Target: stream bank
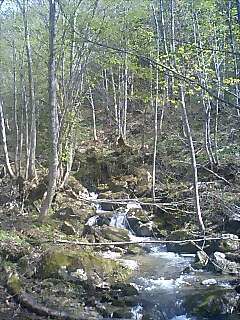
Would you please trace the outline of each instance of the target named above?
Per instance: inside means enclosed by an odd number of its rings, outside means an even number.
[[[229,199],[227,203],[216,199],[214,209],[208,206],[209,197],[215,197],[221,186],[217,181],[215,188],[207,183],[203,184],[203,213],[208,232],[205,237],[221,237],[224,233],[229,235],[221,240],[205,242],[204,247],[207,256],[194,243],[179,243],[174,241],[200,238],[200,234],[195,219],[193,208],[193,201],[189,184],[178,185],[170,184],[165,186],[158,184],[157,203],[153,205],[151,199],[151,176],[147,165],[139,165],[139,155],[128,149],[121,157],[121,152],[110,151],[106,154],[100,154],[94,150],[83,153],[82,168],[90,163],[91,170],[76,171],[70,178],[66,187],[57,194],[52,209],[52,213],[45,225],[39,225],[37,221],[38,215],[37,211],[46,188],[43,176],[37,185],[26,185],[26,198],[23,209],[16,184],[11,186],[7,178],[1,181],[0,251],[1,261],[1,319],[44,319],[59,312],[65,312],[70,319],[115,319],[170,320],[237,319],[239,315],[239,291],[235,290],[239,285],[239,218],[237,185],[231,188],[224,186],[224,194]],[[166,245],[157,244],[123,244],[137,240],[156,239],[172,241]],[[9,282],[10,274],[17,275],[20,285],[12,287]],[[31,305],[18,306],[25,294],[31,297]],[[48,309],[43,315],[43,307]],[[112,242],[121,242],[114,246]],[[74,244],[81,241],[81,246]],[[104,246],[96,245],[103,242]]]

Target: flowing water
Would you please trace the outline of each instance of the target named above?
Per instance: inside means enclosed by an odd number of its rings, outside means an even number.
[[[232,277],[219,275],[204,271],[192,272],[184,274],[183,270],[190,266],[194,259],[194,255],[181,255],[171,252],[167,252],[165,245],[152,245],[148,244],[142,246],[146,249],[144,254],[131,256],[125,258],[125,264],[135,269],[134,274],[130,281],[139,289],[139,294],[136,306],[132,308],[133,319],[138,320],[202,320],[206,319],[217,320],[235,320],[240,319],[239,315],[232,315],[228,305],[228,301],[226,302],[224,296],[229,293],[234,293],[233,288],[228,284]],[[205,302],[208,296],[210,300],[217,295],[219,298],[219,303],[226,304],[226,309],[224,315],[216,312],[216,316],[208,316],[206,310],[202,312],[198,311],[198,307]],[[132,203],[126,209],[120,208],[113,213],[110,225],[120,228],[128,228],[127,217],[128,210],[132,207],[140,205]],[[134,237],[129,230],[132,241],[143,240],[144,238]],[[210,280],[214,285],[204,285],[204,280]],[[99,212],[103,213],[100,207],[98,207]]]

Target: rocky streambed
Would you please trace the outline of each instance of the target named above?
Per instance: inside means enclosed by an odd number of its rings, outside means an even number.
[[[193,243],[183,244],[168,243],[168,245],[154,244],[142,244],[139,253],[133,255],[125,254],[120,260],[125,261],[125,265],[133,267],[134,271],[129,281],[138,291],[134,304],[131,308],[131,319],[157,319],[161,320],[168,319],[177,320],[190,319],[194,320],[213,319],[239,319],[239,280],[239,262],[236,258],[239,252],[238,236],[229,234],[224,236],[224,240],[216,240],[201,247],[208,252],[203,251],[199,245],[195,246]],[[126,206],[115,210],[111,213],[102,210],[100,204],[95,215],[88,220],[86,225],[97,229],[105,225],[112,227],[119,228],[122,232],[128,230],[130,240],[142,242],[151,240],[157,233],[152,222],[143,217],[143,212],[139,203],[130,201]],[[172,234],[172,239],[181,239],[180,235],[190,237],[182,230]],[[116,260],[116,253],[109,251],[107,256]],[[124,303],[121,314],[124,318]],[[227,260],[231,255],[232,251],[232,259]]]
[[[49,318],[77,320],[84,319],[101,319],[170,320],[239,319],[240,302],[239,295],[239,240],[237,234],[226,234],[222,237],[222,233],[211,234],[211,237],[220,238],[211,241],[193,242],[177,242],[181,240],[188,239],[196,240],[199,236],[191,227],[168,229],[167,225],[171,226],[172,220],[168,217],[162,222],[162,212],[160,217],[146,204],[128,198],[118,200],[99,198],[94,194],[90,195],[84,190],[86,206],[74,196],[70,205],[64,205],[70,199],[66,195],[60,195],[58,202],[59,209],[55,211],[48,225],[42,226],[35,225],[34,215],[19,215],[16,203],[10,209],[8,204],[1,208],[1,242],[0,246],[1,262],[0,319],[45,319]],[[156,243],[141,243],[157,239],[171,241],[166,244]]]

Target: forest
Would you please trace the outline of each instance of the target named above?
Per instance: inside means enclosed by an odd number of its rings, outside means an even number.
[[[117,319],[135,320],[237,320],[240,316],[240,51],[240,0],[0,0],[0,319],[32,320],[51,319],[74,320]]]

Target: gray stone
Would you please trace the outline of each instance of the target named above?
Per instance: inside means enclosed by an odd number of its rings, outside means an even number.
[[[204,280],[200,283],[203,285],[209,286],[212,285],[216,285],[217,283],[218,282],[214,279],[208,279]]]
[[[221,252],[215,252],[213,255],[213,264],[215,271],[220,272],[226,274],[239,274],[240,268],[240,264],[232,261],[227,260],[225,254]]]
[[[207,266],[209,259],[208,255],[203,251],[198,251],[196,254],[196,258],[195,265],[196,267],[203,268]]]

